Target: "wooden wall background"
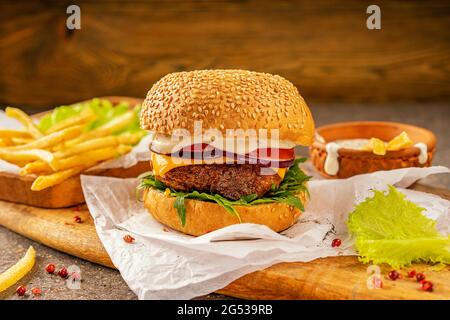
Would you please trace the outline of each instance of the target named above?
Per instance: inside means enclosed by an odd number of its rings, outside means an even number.
[[[450,101],[450,1],[374,1],[354,0],[332,1],[327,0],[305,1],[110,1],[61,1],[39,0],[30,1],[0,1],[0,105],[47,107],[103,95],[125,95],[143,97],[154,82],[168,72],[208,68],[241,68],[280,74],[295,83],[308,101],[338,103],[359,102]],[[82,12],[82,29],[70,32],[65,28],[66,8],[71,3],[79,4]],[[378,31],[366,29],[366,7],[373,3],[379,4],[382,12],[382,30]]]

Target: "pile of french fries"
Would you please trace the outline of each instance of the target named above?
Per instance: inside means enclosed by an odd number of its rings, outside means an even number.
[[[128,126],[134,118],[134,114],[131,110],[90,131],[86,131],[86,126],[97,118],[93,112],[85,112],[56,124],[44,133],[40,131],[29,116],[20,109],[7,107],[5,111],[7,116],[17,119],[24,126],[24,130],[0,130],[0,158],[21,167],[20,175],[33,175],[37,176],[32,185],[31,190],[39,191],[58,184],[69,178],[78,174],[104,161],[118,157],[131,151],[133,145],[137,144],[145,134],[144,132],[128,133],[117,135],[112,134]]]

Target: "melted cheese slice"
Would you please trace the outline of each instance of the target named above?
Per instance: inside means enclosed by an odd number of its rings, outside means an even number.
[[[174,158],[169,156],[152,153],[151,158],[153,170],[153,174],[156,176],[162,176],[166,173],[175,168],[185,166],[194,165],[215,164],[226,163],[228,158],[221,158],[208,160],[196,159],[188,159]],[[287,169],[285,168],[271,168],[283,179]]]

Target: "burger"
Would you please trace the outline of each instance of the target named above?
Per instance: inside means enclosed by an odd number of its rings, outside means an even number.
[[[309,178],[298,166],[305,159],[296,159],[294,149],[296,145],[308,146],[312,144],[314,133],[314,123],[310,110],[294,85],[278,75],[240,70],[201,70],[197,71],[172,73],[165,76],[152,86],[143,103],[140,118],[141,127],[152,132],[150,171],[139,177],[144,205],[156,220],[169,227],[187,234],[198,236],[236,223],[252,223],[265,225],[277,232],[287,229],[294,224],[304,209],[308,197],[307,182]]]

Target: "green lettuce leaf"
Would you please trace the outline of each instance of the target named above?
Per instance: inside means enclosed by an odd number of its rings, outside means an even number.
[[[140,183],[137,190],[151,188],[164,192],[169,189],[169,195],[173,197],[177,197],[175,204],[181,223],[184,227],[186,220],[186,212],[184,204],[184,199],[194,199],[202,201],[214,202],[222,207],[229,213],[236,216],[241,221],[240,216],[235,206],[251,206],[260,204],[277,202],[286,204],[297,208],[304,211],[304,205],[297,195],[301,192],[307,192],[306,183],[310,178],[300,169],[299,164],[305,161],[305,158],[295,159],[293,164],[286,173],[284,178],[278,187],[274,186],[264,197],[260,198],[255,194],[244,196],[237,200],[231,200],[224,197],[219,194],[194,191],[190,192],[181,192],[169,188],[162,182],[157,179],[151,172],[147,172],[138,177]]]
[[[409,265],[413,262],[442,263],[446,264],[450,263],[450,236],[442,236],[436,228],[436,222],[422,214],[425,209],[406,199],[404,195],[391,185],[388,192],[374,190],[374,195],[359,204],[349,216],[347,223],[349,231],[355,238],[355,246],[359,253],[361,262],[379,264],[386,263],[395,268],[399,268]]]
[[[96,115],[96,119],[87,125],[87,129],[88,131],[96,128],[123,114],[129,110],[129,104],[126,102],[120,102],[114,106],[109,100],[95,98],[94,99],[81,103],[69,106],[63,106],[57,107],[51,112],[42,117],[37,125],[40,131],[44,133],[56,124],[71,117],[80,115],[84,111],[89,108]],[[127,127],[114,134],[141,132],[139,121],[140,105],[136,105],[133,109],[135,113],[135,120]]]
[[[71,117],[79,115],[85,107],[81,104],[78,104],[70,106],[63,106],[57,107],[51,112],[42,117],[37,125],[39,130],[44,133],[54,125],[58,123]]]

